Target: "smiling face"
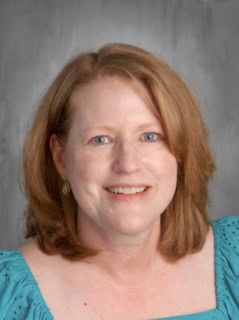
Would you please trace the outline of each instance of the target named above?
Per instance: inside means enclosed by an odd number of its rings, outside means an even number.
[[[75,198],[78,204],[78,215],[82,228],[84,228],[84,222],[101,232],[113,232],[128,235],[137,235],[157,223],[161,214],[170,203],[175,192],[177,181],[177,166],[176,159],[169,150],[164,137],[164,132],[159,120],[148,107],[132,82],[116,77],[111,77],[98,80],[78,90],[72,97],[71,101],[74,114],[72,126],[70,130],[65,148],[59,157],[59,150],[56,146],[52,148],[53,157],[57,168],[62,177],[68,180]],[[143,187],[139,189],[123,189],[123,187]],[[113,192],[124,192],[132,194],[117,194]]]

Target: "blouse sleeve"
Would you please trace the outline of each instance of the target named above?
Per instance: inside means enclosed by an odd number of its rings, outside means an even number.
[[[239,319],[239,217],[229,217],[221,219],[211,222],[214,229],[215,239],[215,255],[217,286],[218,284],[217,290],[218,308],[224,316],[223,320],[224,319],[228,319],[232,320]]]
[[[32,320],[52,320],[51,316],[48,309],[45,306],[39,293],[40,293],[38,286],[31,273],[24,259],[19,251],[12,250],[10,251],[0,251],[0,320],[26,320],[24,319]]]

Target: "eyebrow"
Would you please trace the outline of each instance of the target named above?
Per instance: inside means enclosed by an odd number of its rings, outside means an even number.
[[[106,125],[100,125],[98,126],[94,126],[87,129],[84,131],[86,132],[94,130],[106,130],[111,132],[115,132],[115,131],[114,127],[113,127]],[[138,130],[144,130],[150,127],[157,127],[162,130],[163,130],[162,126],[160,124],[152,123],[147,123],[140,125],[135,129]]]

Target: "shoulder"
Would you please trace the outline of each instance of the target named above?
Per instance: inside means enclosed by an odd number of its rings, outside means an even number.
[[[24,262],[24,260],[21,254],[18,250],[11,250],[7,251],[0,251],[0,289],[1,287],[0,296],[2,293],[4,288],[10,289],[9,288],[12,284],[17,282],[26,278],[28,274],[28,271]]]
[[[239,226],[239,216],[229,216],[215,220],[211,220],[212,225],[218,227],[218,228],[227,227],[231,227],[236,225]]]
[[[51,319],[48,315],[48,310],[44,310],[44,306],[39,295],[39,289],[37,284],[31,273],[31,272],[23,256],[19,250],[10,250],[8,251],[0,251],[0,301],[1,319],[37,319]]]
[[[218,257],[226,259],[232,264],[236,264],[238,271],[238,277],[239,275],[239,217],[234,216],[231,216],[212,221],[211,222],[212,227],[214,232],[215,244],[215,249]]]
[[[56,285],[56,281],[61,277],[61,272],[63,268],[62,265],[63,258],[58,254],[54,254],[50,255],[43,252],[39,247],[36,241],[32,240],[20,248],[19,250],[24,258],[24,259],[29,267],[34,278],[40,286],[44,288],[47,287],[51,288],[53,284]]]
[[[215,248],[215,263],[216,267],[217,287],[217,293],[218,299],[219,309],[228,315],[233,316],[232,319],[236,319],[239,315],[239,217],[234,216],[231,216],[210,222],[213,228],[215,241],[214,240]]]
[[[224,247],[226,247],[234,249],[239,250],[239,217],[235,216],[230,216],[216,220],[212,220],[211,223],[212,226],[214,231],[215,239],[218,242]]]

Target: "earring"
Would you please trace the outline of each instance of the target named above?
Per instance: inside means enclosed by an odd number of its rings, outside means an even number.
[[[71,188],[69,182],[66,180],[65,180],[62,186],[62,193],[66,196],[68,196],[71,190]]]

